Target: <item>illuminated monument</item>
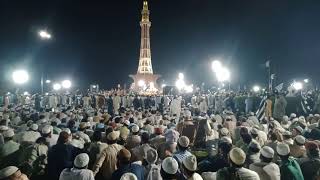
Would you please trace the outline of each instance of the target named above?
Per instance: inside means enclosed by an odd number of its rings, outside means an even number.
[[[136,92],[147,92],[152,93],[158,90],[157,79],[162,76],[161,75],[153,74],[153,71],[151,58],[150,37],[150,31],[151,23],[149,19],[150,12],[148,8],[148,1],[144,0],[143,4],[143,8],[141,14],[142,14],[142,18],[140,23],[141,29],[141,35],[140,54],[139,63],[138,67],[137,74],[133,75],[129,75],[134,81],[134,82],[131,87],[132,90]]]

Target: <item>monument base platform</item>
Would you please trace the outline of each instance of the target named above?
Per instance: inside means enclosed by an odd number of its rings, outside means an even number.
[[[133,75],[130,75],[128,76],[134,80],[134,83],[132,83],[131,88],[132,91],[141,94],[147,94],[144,92],[150,92],[148,93],[152,94],[152,92],[159,91],[159,87],[157,83],[157,81],[161,76],[162,75],[154,74],[137,74]]]

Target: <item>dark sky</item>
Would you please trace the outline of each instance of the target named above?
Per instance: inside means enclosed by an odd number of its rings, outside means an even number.
[[[287,81],[301,77],[311,77],[314,81],[319,80],[320,50],[320,0],[313,0],[203,0],[149,0],[149,7],[151,11],[151,37],[152,57],[154,72],[161,74],[168,83],[174,80],[178,72],[185,72],[188,82],[213,84],[214,78],[210,66],[212,59],[219,59],[232,69],[232,83],[236,85],[240,83],[265,83],[266,75],[263,64],[267,58],[271,57],[274,69],[278,77],[277,82]],[[42,70],[50,79],[59,80],[70,77],[77,87],[84,87],[93,82],[99,83],[103,88],[111,88],[117,84],[129,83],[128,74],[136,72],[138,63],[140,39],[140,12],[143,0],[50,0],[43,1],[29,0],[0,0],[0,70],[3,77],[1,83],[2,87],[11,85],[6,82],[10,79],[9,75],[13,68],[24,67],[33,73],[29,88],[40,88],[40,75]],[[47,28],[54,36],[52,40],[47,42],[42,41],[36,36],[39,28]]]

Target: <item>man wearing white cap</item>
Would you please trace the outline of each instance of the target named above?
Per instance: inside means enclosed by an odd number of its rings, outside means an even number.
[[[304,180],[304,178],[300,167],[296,160],[291,157],[290,156],[290,146],[284,143],[280,143],[277,147],[277,152],[279,156],[281,159],[281,164],[279,165],[281,174],[281,180]]]
[[[216,175],[216,179],[222,180],[233,179],[237,179],[256,180],[260,180],[260,179],[257,173],[248,169],[243,167],[245,162],[246,156],[245,152],[241,149],[239,148],[235,148],[230,151],[229,156],[230,167],[224,168],[219,170]]]
[[[290,148],[290,152],[291,156],[295,157],[296,158],[302,158],[307,157],[306,154],[306,149],[304,145],[306,141],[305,137],[301,136],[302,135],[297,135],[294,140],[294,144],[289,146]]]
[[[264,146],[261,151],[261,157],[260,155],[261,162],[254,163],[249,166],[249,169],[254,171],[258,174],[259,174],[261,180],[280,180],[280,170],[278,165],[272,162],[274,157],[274,151],[271,147],[265,146]]]
[[[3,133],[9,129],[7,126],[1,125],[0,128],[0,145],[4,144],[4,140]]]
[[[126,173],[122,175],[120,179],[121,180],[138,180],[137,176],[135,174],[131,173]]]
[[[45,137],[47,142],[49,146],[49,147],[53,147],[52,146],[57,144],[57,141],[59,137],[58,135],[52,133],[52,126],[48,125],[47,125],[43,127],[41,133],[42,131],[42,137]]]
[[[183,174],[186,178],[188,180],[202,180],[202,178],[197,172],[196,174],[197,166],[197,160],[195,156],[193,155],[187,156],[189,157],[184,158],[182,165],[182,170]]]
[[[21,143],[32,143],[36,142],[36,141],[40,136],[41,138],[41,134],[38,131],[38,125],[36,124],[32,124],[29,128],[29,130],[21,133],[19,137],[21,138],[17,139],[17,141]]]
[[[120,150],[124,147],[116,143],[119,137],[120,133],[119,131],[113,131],[107,135],[107,140],[108,146],[102,151],[101,155],[97,160],[92,169],[95,176],[100,170],[100,172],[104,179],[110,179],[112,175],[112,174],[117,168],[117,155]]]
[[[140,130],[139,126],[135,124],[135,125],[132,126],[131,129],[132,134],[130,135],[129,136],[127,140],[126,148],[129,149],[131,149],[140,145],[141,141],[141,137],[139,135],[139,130]]]
[[[188,151],[190,140],[189,142],[189,138],[185,136],[181,136],[178,140],[177,147],[178,151],[174,153],[173,157],[179,164],[180,166],[182,163],[183,159],[191,155],[193,155]]]
[[[160,172],[163,179],[168,180],[176,180],[177,178],[177,173],[179,168],[179,164],[178,163],[175,159],[171,157],[167,157],[162,161],[161,168]]]
[[[60,175],[59,180],[94,180],[93,172],[92,171],[87,169],[87,168],[89,161],[89,157],[86,153],[82,153],[78,155],[77,155],[74,161],[74,165],[73,168],[67,168],[62,171]]]
[[[14,133],[15,132],[11,129],[6,130],[8,131],[3,132],[4,142],[4,144],[0,145],[0,162],[6,163],[9,163],[7,162],[2,162],[6,160],[7,161],[9,157],[19,150],[20,146],[20,144],[13,141]],[[0,165],[4,165],[1,163],[0,163]]]
[[[20,171],[17,167],[13,166],[9,166],[0,170],[0,179],[3,180],[29,180],[27,176]]]

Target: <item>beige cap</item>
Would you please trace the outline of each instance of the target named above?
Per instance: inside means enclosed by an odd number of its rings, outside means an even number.
[[[49,134],[51,131],[51,127],[48,125],[44,126],[42,129],[42,133],[45,134]]]
[[[279,143],[281,144],[278,144],[276,149],[278,154],[282,156],[285,156],[289,154],[290,152],[290,148],[287,144],[283,143]]]
[[[178,163],[175,159],[171,157],[168,157],[164,159],[161,166],[162,166],[162,169],[167,173],[172,175],[177,173],[179,167]]]
[[[7,178],[12,175],[19,170],[17,167],[13,166],[9,166],[0,170],[0,179],[4,179]]]
[[[295,141],[299,144],[304,145],[306,141],[305,137],[301,136],[302,135],[298,135],[295,137]]]
[[[258,129],[254,128],[250,131],[251,134],[258,135],[259,131]]]
[[[189,138],[185,136],[181,136],[178,140],[179,145],[182,147],[188,147],[190,142]]]
[[[226,128],[221,128],[220,130],[220,134],[223,136],[227,136],[229,134],[229,130]]]
[[[146,159],[149,164],[152,164],[156,162],[158,158],[158,154],[156,150],[152,148],[147,151]]]
[[[88,165],[89,161],[89,157],[88,154],[84,153],[80,153],[82,154],[77,155],[75,159],[74,160],[74,166],[78,168],[82,168]]]
[[[237,165],[241,165],[244,164],[246,157],[246,155],[242,149],[238,148],[234,148],[230,151],[229,156],[231,161]]]
[[[183,163],[184,167],[190,171],[196,171],[197,169],[197,160],[195,156],[194,155],[190,155],[183,159]]]
[[[14,136],[14,132],[13,129],[9,129],[1,134],[3,134],[3,137],[8,138],[10,138]]]
[[[38,130],[38,125],[36,124],[32,124],[30,127],[31,130],[36,131]]]
[[[111,141],[114,141],[118,139],[120,135],[120,132],[118,131],[114,131],[110,132],[107,136],[107,139]]]
[[[131,129],[132,132],[135,133],[139,132],[139,128],[140,129],[138,125],[133,125]]]
[[[6,126],[2,126],[4,125],[0,126],[0,131],[7,131],[9,128]]]
[[[273,158],[274,156],[274,151],[271,147],[267,146],[264,146],[261,150],[261,155],[265,157],[266,158]]]
[[[121,180],[138,180],[137,176],[135,174],[131,173],[126,173],[122,175],[120,179]]]

